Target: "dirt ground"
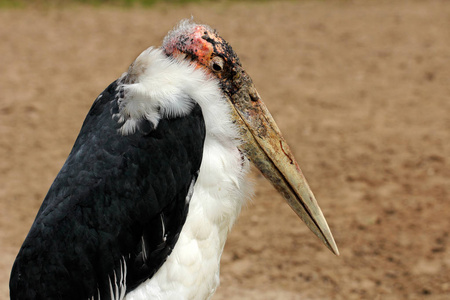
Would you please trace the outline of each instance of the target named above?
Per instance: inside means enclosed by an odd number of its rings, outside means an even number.
[[[230,236],[222,258],[221,285],[214,299],[450,299],[450,36],[450,2],[446,1],[324,1],[194,4],[183,6],[158,6],[148,9],[90,8],[84,7],[13,10],[0,10],[0,254],[0,299],[8,299],[9,272],[16,254],[51,183],[68,155],[86,114],[97,95],[124,71],[139,53],[151,45],[159,46],[164,35],[178,20],[193,15],[196,21],[211,24],[232,44],[290,144],[326,216],[341,252],[339,257],[332,255],[295,215],[263,177],[254,171],[255,198],[245,209]]]

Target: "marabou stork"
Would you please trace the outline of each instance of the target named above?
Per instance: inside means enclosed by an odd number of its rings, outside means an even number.
[[[150,48],[141,53],[122,76],[107,87],[93,103],[67,160],[53,183],[15,260],[10,279],[10,299],[210,299],[219,284],[219,262],[227,236],[250,192],[246,177],[249,170],[249,159],[269,179],[299,216],[333,253],[339,253],[324,217],[298,165],[270,114],[230,45],[208,26],[195,24],[190,20],[183,20],[168,34],[160,48]]]

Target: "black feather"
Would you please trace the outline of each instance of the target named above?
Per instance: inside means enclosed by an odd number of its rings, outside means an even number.
[[[116,96],[117,83],[113,82],[94,103],[85,120],[71,153],[52,185],[20,250],[13,267],[10,282],[10,299],[96,299],[99,291],[101,299],[110,299],[109,284],[119,284],[121,269],[124,261],[127,267],[127,291],[131,290],[154,274],[164,262],[176,243],[188,212],[188,203],[186,199],[190,185],[196,180],[201,162],[205,132],[205,127],[200,107],[196,104],[187,116],[161,120],[156,128],[149,122],[143,121],[138,124],[138,129],[134,134],[123,136],[118,131],[120,125],[112,118],[112,114],[118,111]]]

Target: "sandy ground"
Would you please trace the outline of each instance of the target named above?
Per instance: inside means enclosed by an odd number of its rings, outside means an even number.
[[[233,45],[291,146],[328,220],[341,252],[341,257],[334,256],[306,228],[264,178],[254,171],[255,197],[243,212],[230,237],[223,255],[221,273],[222,284],[214,299],[450,299],[450,66],[450,3],[446,1],[307,1],[282,3],[206,4],[126,10],[114,8],[68,8],[64,9],[0,11],[0,254],[0,299],[7,299],[9,272],[16,254],[51,183],[67,156],[87,112],[96,96],[125,70],[134,58],[149,45],[160,45],[163,36],[179,19],[193,15],[197,21],[211,24]]]

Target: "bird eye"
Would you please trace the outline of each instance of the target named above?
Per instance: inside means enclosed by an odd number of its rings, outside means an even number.
[[[223,70],[224,62],[223,58],[216,56],[211,61],[211,67],[213,71],[218,72],[222,71]]]

